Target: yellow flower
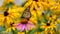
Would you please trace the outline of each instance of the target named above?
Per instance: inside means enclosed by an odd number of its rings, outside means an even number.
[[[45,34],[48,34],[49,31],[51,34],[56,32],[54,32],[54,28],[56,29],[56,22],[54,21],[49,20],[47,23],[43,23],[42,21],[42,25],[41,28],[45,29],[44,33],[45,31]],[[51,31],[52,29],[53,31],[53,32]]]
[[[46,17],[46,19],[50,20],[48,19],[52,20],[55,20],[57,17],[57,15],[49,15],[49,13]]]
[[[52,8],[57,6],[59,4],[57,2],[49,0],[44,0],[46,1],[42,2],[42,4],[44,8],[44,10],[52,9]]]
[[[15,0],[4,0],[4,1],[1,7],[0,8],[1,9],[3,10],[7,8],[8,7],[16,8],[17,6],[13,1]]]
[[[50,30],[50,29],[46,31],[45,30],[44,34],[55,34],[57,33],[53,31],[55,30]]]
[[[60,23],[60,19],[57,19],[57,22]]]
[[[12,2],[14,0],[4,0],[4,2],[0,8],[0,10],[4,11],[5,10],[7,9],[5,8],[10,8],[8,7],[13,8],[17,8],[17,5]]]
[[[18,12],[23,13],[21,12],[25,11],[26,8],[22,7],[18,7],[14,9],[18,10]]]
[[[42,9],[43,11],[43,6],[41,5],[41,1],[39,0],[26,0],[28,1],[24,6],[24,8],[26,8],[30,6],[30,11],[34,10],[34,8],[35,8],[37,11],[39,7],[40,11]],[[35,6],[36,7],[34,7],[34,6]]]
[[[36,15],[35,11],[31,11],[32,17],[31,15],[30,21],[36,25],[37,24]]]
[[[9,8],[7,9],[9,10],[1,11],[4,13],[0,14],[0,22],[5,24],[5,23],[9,24],[15,20],[13,19],[20,17],[20,16],[17,10]]]
[[[60,4],[57,5],[59,6],[57,6],[52,9],[54,14],[59,15],[60,15]]]
[[[18,34],[26,34],[23,32],[18,32]]]
[[[7,3],[14,2],[14,0],[4,0],[4,3]]]
[[[43,11],[44,9],[44,7],[42,3],[45,3],[40,0],[36,0],[39,2],[33,2],[34,5],[36,10],[38,10]]]
[[[5,25],[6,29],[5,31],[6,33],[11,32],[11,31],[16,29],[14,23],[9,23],[11,24],[7,24]]]
[[[42,26],[40,27],[45,28],[45,31],[50,28],[53,29],[51,28],[55,27],[56,24],[50,23],[44,24],[46,23],[42,23]]]
[[[46,18],[47,18],[48,22],[46,23],[42,22],[41,26],[42,24],[41,28],[45,29],[44,33],[45,31],[45,34],[51,33],[51,34],[55,33],[54,30],[54,28],[57,29],[56,26],[58,22],[57,17],[57,15],[50,15],[48,14]]]
[[[28,2],[24,5],[24,9],[25,8],[29,7],[32,3],[32,1],[31,0],[27,0]]]

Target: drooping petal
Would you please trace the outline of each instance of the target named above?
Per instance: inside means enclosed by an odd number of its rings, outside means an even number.
[[[25,30],[30,30],[30,26],[26,25]]]
[[[20,30],[22,29],[22,24],[18,24],[17,29]]]
[[[24,24],[23,23],[22,29],[19,31],[23,31],[25,29],[26,25]]]
[[[34,25],[32,23],[28,23],[27,26],[29,26],[33,28],[34,28]]]

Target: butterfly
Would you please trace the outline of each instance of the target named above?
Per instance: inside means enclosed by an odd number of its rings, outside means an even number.
[[[22,15],[22,18],[27,18],[28,20],[31,16],[31,11],[30,13],[29,9],[28,9],[24,11]]]

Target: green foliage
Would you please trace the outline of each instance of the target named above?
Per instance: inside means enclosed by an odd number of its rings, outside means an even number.
[[[13,34],[18,34],[18,31],[16,30],[11,29]]]
[[[41,28],[38,28],[38,32],[41,32],[45,30]]]
[[[39,25],[41,22],[38,18],[37,21]]]
[[[34,34],[36,31],[36,29],[32,29],[34,30],[30,30],[27,34]]]
[[[55,28],[53,28],[54,32],[56,32],[56,34],[59,34],[59,30]]]
[[[4,31],[5,29],[5,27],[4,26],[0,26],[0,32]]]
[[[11,2],[8,4],[6,4],[7,9],[8,8],[12,6],[14,4]]]

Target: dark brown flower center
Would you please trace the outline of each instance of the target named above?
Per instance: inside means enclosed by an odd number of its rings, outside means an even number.
[[[50,23],[45,24],[48,26],[50,26]]]
[[[8,12],[4,12],[4,16],[8,16],[10,14]]]
[[[27,24],[29,22],[21,22],[21,24]]]
[[[52,15],[49,16],[52,17]]]
[[[21,20],[21,24],[27,24],[28,22],[29,21],[25,18],[22,18]]]
[[[44,15],[44,13],[41,14]]]
[[[36,10],[34,7],[33,10]]]
[[[9,24],[12,26],[13,26],[14,23]]]
[[[37,0],[32,0],[37,2],[39,1]]]

